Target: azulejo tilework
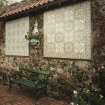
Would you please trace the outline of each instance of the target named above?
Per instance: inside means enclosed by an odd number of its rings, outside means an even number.
[[[81,59],[91,59],[91,17],[90,2],[88,1],[85,2],[73,5],[68,6],[63,8],[57,9],[50,11],[44,13],[44,49],[44,56],[47,57],[55,57],[64,58]],[[48,54],[50,43],[53,44],[53,49]],[[67,53],[68,52],[70,53]]]

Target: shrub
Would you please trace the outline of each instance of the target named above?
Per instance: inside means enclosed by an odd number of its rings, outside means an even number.
[[[76,91],[76,89],[73,93],[73,99],[72,97],[73,103],[72,101],[71,105],[105,105],[105,100],[102,94],[100,94],[100,92],[96,89],[88,88],[84,88],[79,91]]]
[[[105,105],[105,98],[102,93],[105,93],[105,69],[101,68],[103,69],[97,70],[96,71],[94,74],[95,74],[94,79],[96,79],[95,82],[96,83],[95,85],[93,81],[92,80],[92,79],[93,78],[87,78],[89,77],[87,73],[83,72],[82,73],[79,69],[78,71],[78,73],[77,71],[75,76],[74,74],[74,76],[79,83],[79,81],[81,82],[83,86],[78,89],[79,90],[74,90],[72,95],[72,99],[73,103],[72,101],[71,105]],[[87,81],[89,81],[91,82],[89,82],[86,84]],[[89,80],[90,79],[91,79],[91,80]],[[97,80],[97,83],[96,82]]]
[[[101,66],[98,77],[99,81],[98,79],[98,84],[97,84],[100,89],[101,89],[101,93],[105,96],[105,67],[103,66],[102,68]]]

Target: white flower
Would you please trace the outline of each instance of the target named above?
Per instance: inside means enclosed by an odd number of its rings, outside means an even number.
[[[105,68],[103,64],[101,67],[101,69],[104,69]]]
[[[73,91],[74,95],[77,95],[78,92],[75,90]]]
[[[71,102],[70,105],[75,105],[74,102]]]
[[[104,95],[99,94],[101,95],[99,95],[102,100],[103,96]]]
[[[86,90],[87,93],[91,92],[89,91],[91,90]]]

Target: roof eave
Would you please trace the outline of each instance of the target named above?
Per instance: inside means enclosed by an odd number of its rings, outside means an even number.
[[[88,0],[57,0],[53,2],[49,2],[48,4],[40,5],[38,7],[30,8],[29,10],[21,11],[17,13],[11,15],[3,16],[1,14],[0,19],[1,20],[10,20],[14,18],[22,17],[23,16],[27,16],[31,14],[35,13],[35,14],[44,12],[44,11],[53,9],[58,8],[60,8],[62,6],[68,5],[76,3],[86,1],[90,1]]]

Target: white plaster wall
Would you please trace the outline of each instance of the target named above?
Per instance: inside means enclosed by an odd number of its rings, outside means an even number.
[[[72,5],[58,9],[50,11],[45,12],[44,15],[44,57],[50,57],[63,58],[80,59],[91,59],[91,14],[90,3],[91,2],[87,1],[82,3]]]

